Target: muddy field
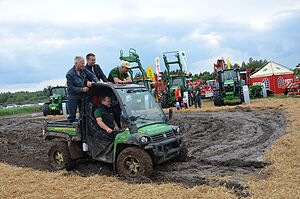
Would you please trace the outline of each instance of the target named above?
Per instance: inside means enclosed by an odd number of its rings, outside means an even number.
[[[159,183],[166,182],[172,182],[181,183],[186,186],[190,187],[195,185],[206,184],[213,186],[217,186],[223,182],[212,180],[211,177],[222,176],[229,176],[232,182],[231,186],[243,188],[245,186],[239,177],[242,174],[247,174],[263,167],[268,163],[264,162],[262,157],[265,150],[271,145],[273,141],[284,133],[286,125],[286,119],[282,114],[274,110],[263,110],[251,111],[247,110],[241,111],[200,112],[186,113],[175,113],[171,123],[181,126],[180,127],[189,150],[189,160],[186,162],[170,162],[157,167],[151,181]],[[44,141],[41,135],[40,125],[44,118],[31,115],[32,116],[25,116],[1,118],[0,127],[0,161],[8,164],[42,170],[51,170],[48,164],[47,152],[50,143]],[[111,165],[93,162],[79,161],[77,167],[77,174],[84,176],[88,176],[96,174],[105,175],[113,175]]]

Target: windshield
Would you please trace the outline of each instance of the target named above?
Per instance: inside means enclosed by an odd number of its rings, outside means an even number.
[[[52,95],[55,94],[57,94],[63,96],[63,97],[67,95],[66,93],[66,89],[63,87],[59,88],[53,88],[52,91]]]
[[[183,84],[183,80],[180,78],[175,78],[174,80],[173,78],[172,86],[185,86]]]
[[[236,72],[233,70],[226,70],[228,71],[224,71],[223,76],[223,81],[230,80],[236,80],[237,79]]]
[[[153,96],[147,90],[143,88],[142,89],[138,88],[140,89],[116,89],[119,94],[121,98],[127,113],[131,121],[135,123],[140,126],[141,125],[143,125],[151,123],[161,122],[165,122],[166,118],[162,110],[155,100]]]

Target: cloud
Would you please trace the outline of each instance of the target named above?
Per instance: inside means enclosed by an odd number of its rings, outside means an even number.
[[[19,84],[21,83],[15,84],[6,84],[2,85],[1,92],[9,92],[28,91],[32,92],[34,91],[43,90],[43,89],[48,87],[49,86],[65,86],[66,84],[66,80],[64,79],[50,79],[52,80],[48,80],[42,81],[38,83],[27,83]]]
[[[194,73],[213,70],[212,64],[220,57],[230,57],[232,63],[240,63],[248,60],[251,56],[255,59],[271,59],[288,66],[293,65],[299,62],[300,46],[299,39],[300,2],[296,0],[289,0],[285,1],[273,0],[260,1],[256,0],[240,1],[232,0],[224,1],[210,0],[212,1],[195,0],[175,2],[170,0],[162,1],[155,0],[146,2],[134,0],[122,1],[100,1],[92,0],[84,2],[78,0],[70,1],[44,1],[30,0],[26,1],[10,0],[1,0],[0,5],[0,83],[4,85],[10,85],[12,90],[14,84],[20,86],[24,84],[34,85],[52,79],[64,79],[66,73],[73,64],[74,55],[84,55],[89,52],[94,52],[97,56],[97,60],[107,76],[111,69],[119,64],[119,53],[121,49],[126,53],[130,47],[135,48],[140,56],[143,66],[154,65],[154,58],[166,51],[182,50],[186,51],[189,69]]]
[[[222,40],[222,36],[217,34],[218,33],[212,32],[206,33],[202,33],[200,29],[196,29],[190,33],[187,37],[186,39],[189,40],[203,43],[207,48],[212,48],[212,49],[221,47],[220,46],[221,40]]]

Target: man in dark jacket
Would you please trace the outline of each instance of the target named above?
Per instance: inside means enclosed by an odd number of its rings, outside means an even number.
[[[87,54],[86,57],[87,63],[85,67],[87,69],[91,72],[95,74],[98,79],[103,81],[104,82],[108,82],[107,78],[98,64],[94,64],[96,63],[96,58],[95,54],[91,53]]]
[[[114,131],[119,131],[119,128],[115,120],[114,119],[114,114],[110,106],[111,106],[111,99],[109,96],[105,96],[103,97],[102,98],[101,103],[94,112],[94,115],[96,119],[97,123],[102,130],[103,138],[104,139],[110,141],[112,141],[114,138],[116,134],[115,135]]]
[[[67,80],[68,102],[68,112],[69,114],[68,118],[68,122],[71,123],[75,121],[77,106],[81,111],[81,105],[83,94],[89,91],[89,87],[91,87],[93,81],[94,82],[98,82],[98,80],[96,76],[88,70],[84,68],[84,58],[80,56],[76,56],[74,60],[74,66],[67,72],[66,76]]]

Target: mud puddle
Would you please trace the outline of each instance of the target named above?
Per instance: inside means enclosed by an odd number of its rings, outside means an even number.
[[[263,167],[267,164],[263,160],[263,153],[273,142],[284,133],[286,125],[286,119],[280,112],[273,110],[262,110],[249,112],[239,111],[231,111],[191,113],[176,113],[172,120],[172,124],[179,125],[185,141],[189,150],[188,155],[190,159],[186,162],[170,162],[156,167],[155,172],[151,181],[159,183],[170,182],[177,182],[189,187],[195,185],[206,184],[212,186],[226,185],[230,187],[237,187],[241,190],[246,186],[239,179],[239,175],[253,172]],[[0,119],[0,161],[13,165],[32,168],[42,170],[51,170],[49,166],[47,154],[50,143],[43,140],[40,127],[43,118],[38,118],[30,116],[24,116],[20,117],[9,117]],[[83,176],[87,176],[96,174],[105,175],[113,175],[112,165],[95,162],[91,162],[79,161],[77,167],[77,173]],[[212,177],[225,176],[229,176],[233,179],[230,183],[216,180],[208,180]]]

